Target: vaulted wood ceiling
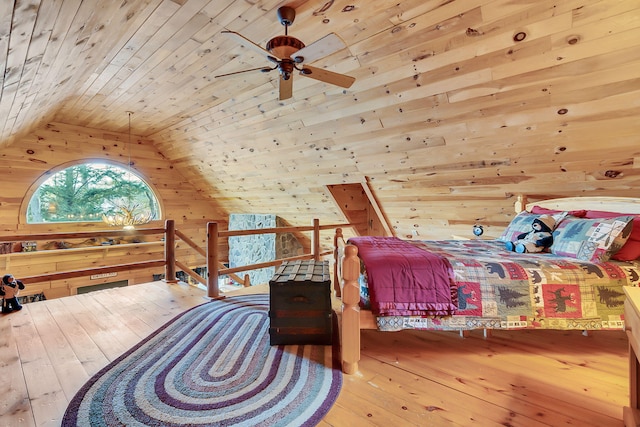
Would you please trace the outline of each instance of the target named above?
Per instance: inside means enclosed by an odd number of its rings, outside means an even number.
[[[429,236],[429,229],[449,232],[477,221],[496,226],[508,220],[516,192],[542,197],[582,194],[637,195],[640,154],[640,0],[443,0],[377,1],[167,0],[4,0],[0,4],[0,149],[51,122],[125,133],[128,111],[133,111],[133,132],[154,141],[154,147],[194,184],[231,211],[276,212],[291,222],[304,222],[316,216],[340,217],[324,186],[344,182],[362,182],[366,176],[397,234]],[[288,33],[308,44],[333,31],[349,46],[316,62],[315,66],[356,77],[356,83],[347,90],[295,74],[292,99],[279,101],[277,73],[250,72],[225,80],[213,76],[271,64],[264,57],[220,31],[234,30],[260,45],[285,31],[275,15],[278,6],[293,6],[298,14]]]

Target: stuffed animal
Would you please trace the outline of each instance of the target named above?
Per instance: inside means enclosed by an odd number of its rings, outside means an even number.
[[[25,286],[22,281],[15,279],[11,274],[6,274],[0,283],[0,294],[3,298],[2,305],[2,313],[9,313],[13,311],[18,311],[22,309],[22,307],[18,301],[17,298],[19,290],[23,290]]]
[[[542,252],[553,244],[553,237],[552,232],[555,228],[556,220],[550,215],[542,215],[532,221],[532,230],[526,233],[523,233],[519,235],[516,241],[505,243],[507,250],[520,253],[531,252],[531,253]]]

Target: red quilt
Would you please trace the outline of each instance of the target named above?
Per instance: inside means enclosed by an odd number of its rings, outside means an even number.
[[[445,257],[417,248],[412,244],[397,238],[370,236],[349,238],[349,242],[357,246],[359,255],[366,268],[372,311],[375,316],[446,316],[457,312],[457,287],[454,280],[454,272],[450,263]]]

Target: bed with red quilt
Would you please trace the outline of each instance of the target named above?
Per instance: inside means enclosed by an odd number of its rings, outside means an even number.
[[[353,237],[338,251],[341,255],[338,268],[343,304],[341,328],[343,369],[346,373],[356,372],[359,358],[359,329],[375,328],[382,331],[396,331],[404,329],[447,330],[459,331],[505,329],[619,330],[624,328],[624,286],[637,286],[640,282],[640,206],[638,199],[604,198],[576,198],[569,202],[550,201],[544,205],[554,207],[531,206],[516,216],[498,239],[409,241],[396,238],[371,236]],[[551,213],[559,217],[554,233],[554,243],[547,253],[517,253],[506,249],[505,242],[525,230],[536,216]]]

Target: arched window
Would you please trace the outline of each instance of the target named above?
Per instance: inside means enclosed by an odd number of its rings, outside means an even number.
[[[143,222],[160,218],[159,203],[154,193],[147,183],[134,173],[124,168],[110,164],[94,162],[79,164],[58,171],[41,184],[33,194],[29,202],[26,215],[27,223],[78,222],[97,222],[120,215],[133,215]]]

